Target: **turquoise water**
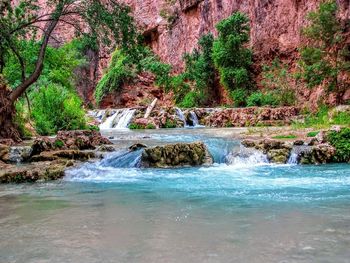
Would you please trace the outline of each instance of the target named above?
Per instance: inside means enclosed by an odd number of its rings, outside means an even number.
[[[350,164],[316,166],[270,165],[264,156],[253,152],[242,151],[237,140],[233,139],[228,134],[188,131],[180,136],[175,133],[148,134],[142,141],[150,145],[174,141],[204,140],[215,157],[216,165],[207,168],[159,169],[137,169],[138,153],[128,154],[123,150],[111,154],[104,161],[84,165],[69,171],[63,181],[48,183],[0,186],[0,262],[350,262]],[[115,142],[124,145],[140,140],[139,135],[133,133],[125,140],[116,138]]]

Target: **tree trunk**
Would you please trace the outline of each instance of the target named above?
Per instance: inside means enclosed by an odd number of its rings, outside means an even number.
[[[6,86],[4,82],[0,79],[0,139],[11,139],[16,142],[20,142],[21,141],[21,137],[16,125],[14,122],[15,113],[15,109],[14,105],[11,101],[10,96],[10,91]]]

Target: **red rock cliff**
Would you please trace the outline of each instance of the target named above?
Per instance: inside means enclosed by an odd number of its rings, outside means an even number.
[[[183,53],[191,51],[196,46],[198,38],[203,34],[209,32],[215,32],[215,25],[221,20],[229,16],[236,11],[240,11],[249,15],[251,22],[251,45],[257,58],[269,56],[270,57],[277,53],[288,56],[293,53],[302,41],[300,32],[302,27],[306,25],[306,14],[311,11],[316,9],[321,0],[122,0],[131,6],[138,24],[143,28],[146,39],[156,52],[163,60],[176,66],[181,66]],[[342,18],[350,19],[350,0],[337,0],[340,7],[340,14]]]

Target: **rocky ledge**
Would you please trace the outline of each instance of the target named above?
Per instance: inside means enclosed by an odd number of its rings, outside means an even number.
[[[40,137],[30,142],[25,142],[25,144],[14,146],[0,144],[0,183],[16,183],[55,180],[63,177],[65,169],[74,165],[81,161],[85,161],[93,159],[97,159],[102,157],[102,152],[107,151],[114,150],[113,146],[109,146],[111,142],[105,138],[97,131],[63,131],[58,133],[56,137]]]
[[[197,166],[202,165],[204,166],[213,164],[213,159],[204,143],[202,142],[195,142],[193,143],[186,143],[168,144],[168,145],[145,148],[142,154],[141,161],[141,166],[144,167],[167,168],[176,167],[193,166]]]
[[[322,131],[315,137],[307,141],[299,140],[292,140],[288,141],[267,139],[257,140],[243,140],[242,145],[247,148],[253,148],[265,154],[270,162],[275,163],[284,164],[290,161],[300,164],[321,164],[345,162],[350,162],[350,129],[348,128],[339,129],[327,131]]]

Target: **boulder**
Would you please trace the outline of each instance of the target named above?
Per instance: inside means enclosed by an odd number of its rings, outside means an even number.
[[[333,158],[336,153],[336,149],[332,146],[328,144],[320,144],[318,145],[312,146],[306,151],[304,151],[299,154],[300,164],[324,164],[332,162]]]
[[[54,162],[42,162],[30,164],[22,166],[16,166],[12,165],[0,170],[0,183],[20,183],[42,181],[55,180],[59,179],[63,177],[65,168],[71,165],[71,163],[66,161],[65,162],[61,161],[56,161]]]
[[[8,161],[10,148],[8,148],[10,147],[4,144],[0,144],[0,161],[6,161],[4,162]]]
[[[270,150],[267,152],[267,156],[270,162],[279,164],[283,164],[287,163],[288,160],[291,154],[291,153],[290,149],[284,148],[280,149],[274,149]]]
[[[83,161],[98,157],[95,152],[91,151],[71,150],[60,150],[56,151],[50,151],[42,152],[38,155],[33,156],[31,159],[32,162],[49,161],[57,160],[61,159],[76,160]]]
[[[59,131],[56,138],[48,137],[40,137],[35,140],[32,146],[32,155],[37,155],[45,151],[57,150],[62,149],[77,149],[81,150],[92,149],[96,149],[97,146],[106,145],[111,145],[112,143],[106,138],[101,135],[99,131],[81,130],[74,131]]]
[[[8,162],[11,162],[18,163],[27,161],[31,156],[32,152],[32,147],[30,146],[11,146],[10,149],[10,151],[8,155]]]
[[[140,143],[136,143],[132,145],[129,147],[130,152],[131,151],[136,151],[142,148],[147,148],[147,145]]]
[[[170,144],[162,146],[147,148],[143,151],[141,159],[141,167],[150,167],[163,168],[178,167],[189,166],[210,165],[213,163],[213,159],[204,143],[202,142],[195,142],[193,143],[184,143]]]
[[[291,143],[281,141],[265,139],[263,140],[243,140],[241,143],[244,147],[249,148],[253,148],[260,151],[266,155],[270,162],[282,164],[287,162],[291,154],[292,147]]]
[[[108,139],[102,136],[100,132],[96,131],[84,130],[76,130],[72,131],[59,131],[57,134],[56,142],[59,141],[63,142],[65,148],[71,149],[76,148],[81,150],[88,149],[95,149],[97,145],[98,146],[108,144],[112,144]]]

